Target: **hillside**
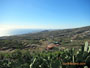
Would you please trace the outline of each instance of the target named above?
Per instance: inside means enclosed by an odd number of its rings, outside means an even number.
[[[32,33],[28,34],[20,35],[15,36],[3,37],[0,38],[0,50],[6,50],[21,49],[25,49],[36,50],[40,49],[38,50],[45,50],[45,48],[46,48],[48,44],[55,42],[59,42],[60,43],[60,47],[68,48],[72,48],[73,47],[77,49],[80,48],[81,45],[85,45],[84,44],[85,41],[89,41],[90,43],[90,26],[88,26],[86,27],[77,28],[71,29],[55,30],[49,31],[50,30],[41,31],[43,32],[34,33],[30,34]]]

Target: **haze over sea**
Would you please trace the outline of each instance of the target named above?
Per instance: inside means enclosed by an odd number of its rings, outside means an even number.
[[[39,32],[44,30],[42,29],[12,29],[14,30],[9,30],[9,31],[0,35],[0,37],[4,36],[8,36],[17,35],[26,34],[30,33],[34,33]]]

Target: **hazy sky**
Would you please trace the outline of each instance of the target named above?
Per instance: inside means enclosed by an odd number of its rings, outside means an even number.
[[[50,28],[54,29],[69,28],[79,27],[86,26],[90,25],[90,0],[0,0],[0,29],[1,27],[0,31],[1,30],[3,31],[7,29],[18,28],[46,28],[50,29]]]

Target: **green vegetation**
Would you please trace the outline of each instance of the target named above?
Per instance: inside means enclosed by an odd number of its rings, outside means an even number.
[[[38,33],[28,34],[16,36],[4,37],[0,37],[0,68],[85,68],[83,67],[88,68],[86,67],[90,68],[90,26],[86,27],[73,29],[57,30],[53,31],[43,31]],[[50,50],[45,50],[48,45],[53,43],[57,45],[59,46],[53,48]],[[87,63],[84,65],[65,65],[62,63],[69,63],[67,62],[74,63]],[[89,41],[87,42],[84,41]],[[85,43],[85,47],[84,45]]]
[[[88,43],[87,41],[85,44],[85,46],[81,46],[83,47],[78,50],[80,51],[75,51],[75,49],[73,48],[69,50],[69,49],[62,50],[56,51],[47,51],[37,52],[33,52],[31,53],[30,51],[26,50],[15,50],[14,52],[6,53],[0,53],[0,68],[82,68],[87,66],[88,68],[90,67],[89,62],[90,64],[90,53]],[[63,65],[63,63],[69,63],[67,62],[76,63],[87,63],[84,65]]]

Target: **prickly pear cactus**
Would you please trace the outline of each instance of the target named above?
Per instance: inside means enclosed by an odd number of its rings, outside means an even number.
[[[72,48],[73,53],[72,56],[72,60],[74,64],[74,54],[75,56],[74,48]]]
[[[34,63],[35,63],[36,59],[36,57],[30,65],[30,68],[32,68]]]
[[[90,51],[90,45],[88,51],[89,53]]]
[[[88,49],[88,42],[87,41],[85,42],[84,51],[86,51],[87,53]]]

